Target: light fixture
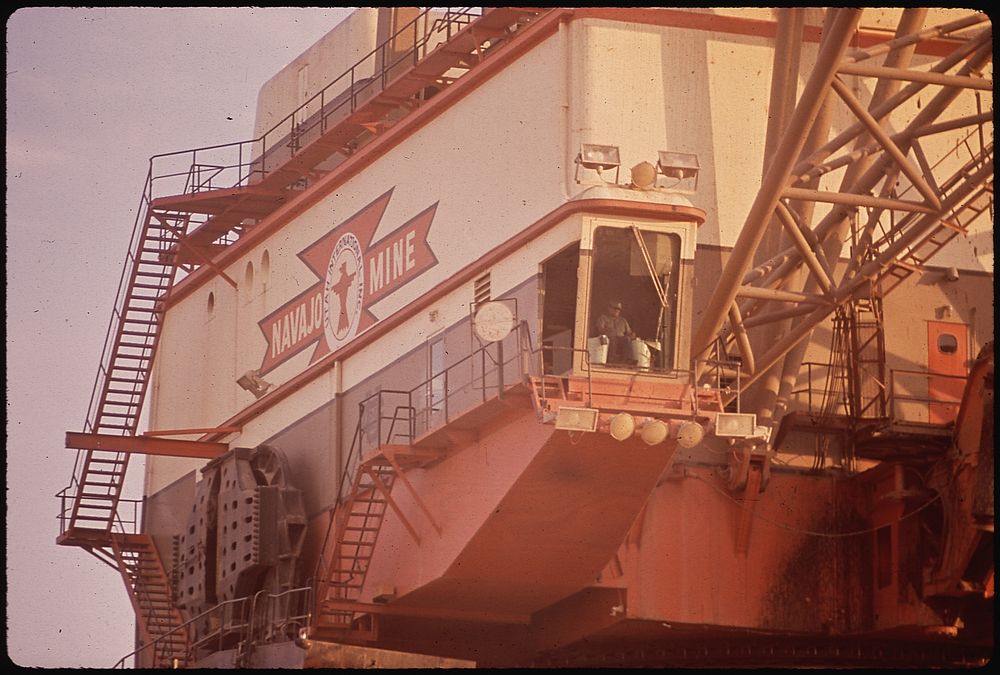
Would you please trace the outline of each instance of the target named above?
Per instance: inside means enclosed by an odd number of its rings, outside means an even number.
[[[632,167],[631,172],[631,176],[632,186],[638,189],[647,190],[655,186],[657,174],[657,169],[649,162],[644,161]]]
[[[378,584],[373,589],[372,602],[378,604],[386,604],[395,599],[397,594],[395,586],[390,584]]]
[[[756,415],[749,413],[719,413],[716,415],[715,430],[715,434],[720,437],[748,438],[754,435],[756,427]]]
[[[705,429],[699,423],[691,421],[684,421],[678,428],[676,437],[678,445],[683,448],[691,448],[701,442],[704,437]]]
[[[558,410],[556,414],[555,425],[556,429],[571,431],[577,431],[594,432],[597,428],[599,412],[597,409],[587,408],[578,408],[562,406]]]
[[[611,436],[616,440],[623,441],[631,437],[635,430],[635,421],[632,415],[628,413],[623,412],[615,415],[609,420],[609,431]]]
[[[679,180],[694,178],[695,180],[693,189],[697,189],[697,181],[700,170],[699,160],[697,154],[666,151],[658,151],[657,171],[667,177]]]
[[[620,168],[619,146],[592,144],[581,144],[581,149],[575,160],[577,166],[576,179],[579,183],[579,167],[595,170],[603,180],[602,171],[616,169],[615,184],[618,183]]]
[[[654,419],[646,422],[643,426],[640,435],[641,439],[648,445],[652,446],[661,443],[667,438],[669,430],[667,424],[660,420]]]
[[[258,399],[262,397],[273,385],[261,378],[256,370],[252,370],[247,372],[235,381],[242,388],[250,392]]]

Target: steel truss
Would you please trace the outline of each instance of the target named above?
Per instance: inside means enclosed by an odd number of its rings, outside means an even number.
[[[774,114],[769,130],[762,183],[693,340],[695,359],[705,359],[713,349],[737,350],[742,360],[740,391],[757,382],[755,402],[759,417],[770,418],[795,381],[810,333],[839,307],[875,288],[887,294],[984,213],[992,216],[993,153],[990,98],[985,111],[979,93],[993,89],[984,72],[991,72],[992,32],[988,17],[977,12],[943,25],[923,28],[927,9],[903,9],[894,38],[867,49],[850,49],[864,9],[827,9],[823,33],[814,67],[793,111],[789,103],[794,91],[801,38],[801,10],[787,10],[779,17],[771,105]],[[911,57],[920,43],[933,39],[953,45],[952,51],[932,64],[913,65]],[[960,139],[949,154],[929,158],[921,141],[944,132]],[[871,99],[866,106],[845,79],[856,75],[876,81]],[[838,104],[856,121],[832,138],[828,138],[834,106]],[[960,96],[976,96],[978,113],[947,117]],[[816,204],[832,205],[818,223],[810,223]],[[833,181],[841,173],[838,189],[819,189],[819,183]],[[914,96],[927,96],[929,86],[933,98],[914,109]],[[836,266],[842,255],[850,255],[846,265]],[[844,242],[854,240],[852,250],[844,251]],[[884,56],[881,66],[868,63]]]

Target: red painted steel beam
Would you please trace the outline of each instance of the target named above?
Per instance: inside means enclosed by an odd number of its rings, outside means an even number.
[[[66,432],[66,448],[85,450],[97,450],[190,458],[213,459],[229,451],[228,445],[224,443],[155,438],[140,436],[122,436],[76,432]]]

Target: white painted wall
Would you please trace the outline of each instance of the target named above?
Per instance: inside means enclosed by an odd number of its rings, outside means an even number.
[[[370,308],[381,319],[401,310],[472,262],[591,186],[574,182],[574,158],[582,142],[620,146],[623,184],[629,182],[629,167],[641,161],[655,162],[658,149],[697,152],[702,166],[699,191],[689,199],[708,216],[698,235],[699,245],[733,245],[759,187],[773,51],[769,38],[589,19],[572,21],[478,88],[226,269],[242,285],[237,291],[217,277],[172,307],[164,325],[155,389],[153,425],[158,428],[216,427],[254,401],[253,396],[235,386],[236,377],[259,366],[267,343],[256,322],[318,281],[297,255],[391,187],[394,191],[374,240],[379,239],[437,201],[437,211],[428,238],[439,264]],[[423,311],[343,365],[343,387],[349,388],[440,329],[468,316],[472,282],[435,303],[436,321]],[[234,444],[252,446],[335,396],[332,370],[248,424]],[[301,58],[324,59],[330,73],[350,61],[375,31],[374,10],[364,10],[348,19]],[[534,274],[540,261],[580,235],[566,224],[523,249],[492,269],[494,289],[507,288]],[[992,241],[983,225],[969,241],[953,244],[939,262],[969,269],[992,269]],[[267,112],[295,86],[296,61],[265,85],[258,104],[258,127],[266,126]],[[192,462],[150,459],[151,488],[169,483],[191,467]],[[312,346],[265,375],[277,386],[308,368]],[[931,157],[954,145],[954,138],[929,139],[924,148]],[[725,10],[732,15],[768,18],[772,9]],[[847,78],[863,98],[870,96],[871,82]],[[808,75],[816,47],[807,44],[801,73]],[[963,94],[960,111],[974,111],[975,96]],[[245,283],[248,262],[254,269],[254,284]],[[265,251],[271,261],[266,281],[262,272]],[[216,298],[213,315],[206,310],[209,292]],[[836,118],[835,133],[849,121]]]

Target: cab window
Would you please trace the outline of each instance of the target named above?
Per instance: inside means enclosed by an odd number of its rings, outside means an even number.
[[[603,226],[595,229],[593,240],[593,257],[587,346],[592,366],[648,370],[668,370],[673,368],[676,335],[678,279],[680,262],[680,237],[676,234],[641,229],[636,226],[622,228]]]

